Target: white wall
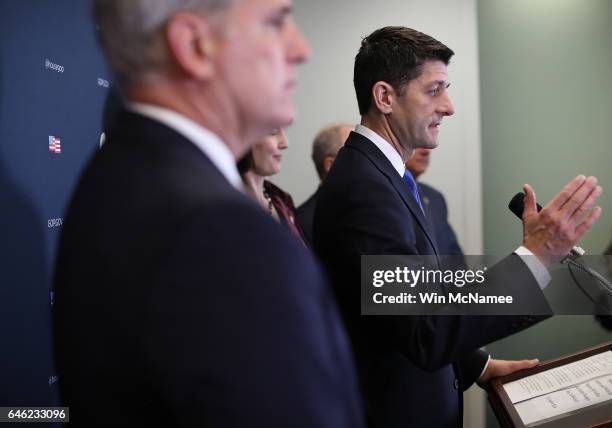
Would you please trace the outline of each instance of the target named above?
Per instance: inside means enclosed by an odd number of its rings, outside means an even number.
[[[296,204],[302,203],[315,189],[318,181],[310,156],[312,138],[319,129],[331,122],[344,121],[357,124],[359,117],[352,81],[354,57],[360,45],[361,38],[379,27],[390,25],[401,25],[414,28],[435,37],[453,49],[456,54],[449,69],[451,92],[456,108],[456,115],[446,119],[440,132],[440,147],[433,152],[431,169],[423,176],[423,181],[432,184],[445,194],[450,210],[450,219],[466,252],[472,254],[482,254],[480,160],[479,83],[476,11],[475,0],[381,0],[377,2],[361,0],[294,0],[294,16],[311,45],[312,56],[309,62],[300,68],[298,89],[296,95],[298,110],[297,120],[288,130],[290,148],[285,154],[283,171],[272,179],[293,195]]]

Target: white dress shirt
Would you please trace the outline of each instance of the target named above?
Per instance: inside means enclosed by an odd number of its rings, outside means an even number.
[[[199,148],[228,181],[232,186],[239,190],[243,190],[243,184],[236,165],[236,160],[229,149],[217,135],[190,119],[172,110],[144,103],[129,103],[127,107],[130,110],[141,115],[161,123],[181,134]]]
[[[400,155],[390,143],[378,134],[365,126],[357,124],[354,131],[370,140],[385,156],[390,162],[394,168],[402,178],[406,170],[405,164]]]

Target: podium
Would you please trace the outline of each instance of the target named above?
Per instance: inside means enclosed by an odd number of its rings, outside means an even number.
[[[612,341],[593,348],[545,362],[533,368],[524,370],[491,380],[487,388],[488,399],[501,427],[551,428],[612,427]]]

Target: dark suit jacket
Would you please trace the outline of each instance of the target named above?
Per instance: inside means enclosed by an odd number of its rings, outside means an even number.
[[[432,232],[436,241],[440,255],[462,255],[463,253],[452,228],[448,222],[448,214],[446,202],[444,196],[438,191],[432,187],[424,183],[418,182],[419,193],[425,212],[426,216],[432,227]]]
[[[328,270],[353,342],[365,398],[368,423],[375,427],[448,427],[461,425],[462,413],[461,392],[469,387],[481,373],[488,356],[479,347],[532,325],[543,317],[391,316],[360,316],[360,254],[377,254],[434,255],[438,253],[435,240],[419,207],[402,179],[382,152],[368,139],[353,132],[341,150],[319,192],[313,227],[315,249]],[[535,280],[526,265],[516,256],[509,256],[487,272],[512,294],[522,288],[528,291],[534,303],[546,304]]]
[[[60,246],[55,282],[55,319],[56,357],[62,400],[71,410],[71,426],[120,423],[132,426],[281,427],[353,427],[362,425],[357,383],[347,340],[332,295],[310,255],[289,233],[251,200],[233,188],[197,146],[164,125],[135,114],[124,112],[81,178],[68,211]]]
[[[296,217],[299,224],[301,228],[306,242],[311,249],[313,247],[312,234],[312,229],[314,214],[315,207],[317,202],[318,188],[317,191],[312,195],[301,205],[297,208],[296,213]]]

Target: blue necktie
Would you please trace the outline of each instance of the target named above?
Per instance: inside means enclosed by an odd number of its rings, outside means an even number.
[[[421,209],[422,212],[425,213],[419,195],[417,185],[410,172],[406,169],[403,176],[404,181],[405,181],[409,188],[417,203]]]

